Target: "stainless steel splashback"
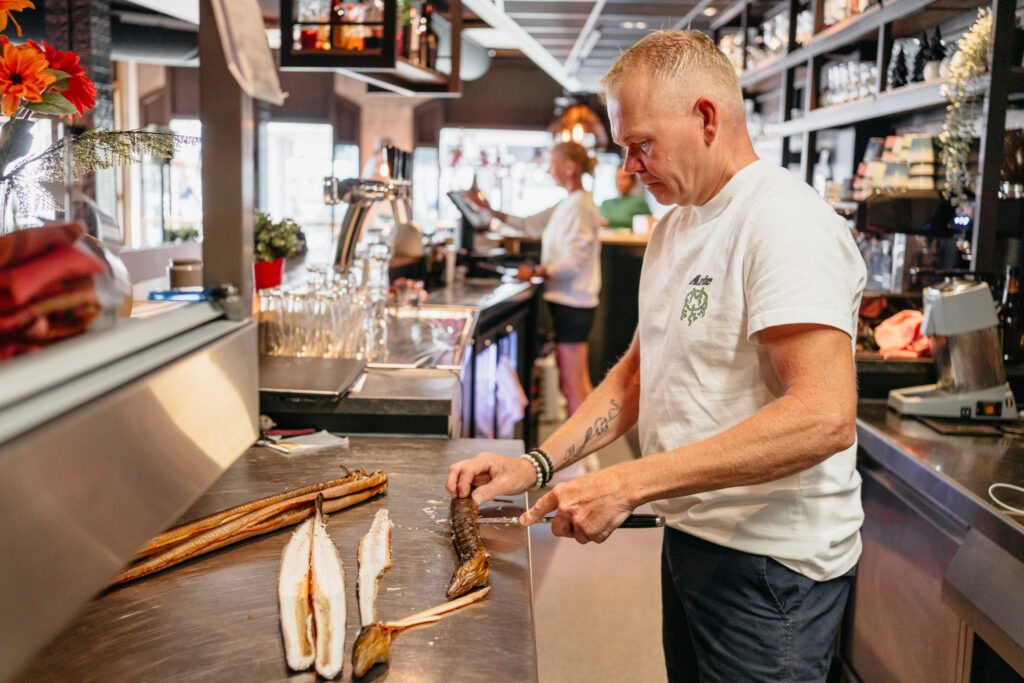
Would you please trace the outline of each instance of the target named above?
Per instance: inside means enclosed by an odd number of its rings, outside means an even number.
[[[144,542],[171,524],[256,439],[258,410],[256,328],[254,323],[216,320],[178,332],[131,353],[0,409],[0,422],[8,426],[0,438],[0,590],[0,680],[8,680],[73,617],[85,602],[98,593]],[[0,388],[17,367],[0,368]]]

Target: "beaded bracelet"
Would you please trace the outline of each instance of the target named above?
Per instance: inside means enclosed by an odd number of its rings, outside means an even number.
[[[531,487],[531,490],[536,490],[542,488],[545,482],[545,479],[543,467],[539,460],[532,453],[527,453],[520,456],[520,457],[529,461],[533,467],[536,473],[536,480],[535,485]]]
[[[552,463],[546,452],[539,448],[534,448],[529,451],[539,456],[546,467],[547,473],[547,481],[549,482],[553,478],[554,470]]]

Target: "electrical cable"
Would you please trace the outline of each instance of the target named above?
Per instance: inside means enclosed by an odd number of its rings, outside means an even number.
[[[988,494],[995,504],[1002,508],[1005,513],[1009,515],[1015,515],[1024,516],[1024,509],[1019,508],[1008,504],[999,499],[993,491],[998,488],[1006,488],[1024,494],[1024,487],[1022,487],[1006,483],[999,482],[991,485],[988,490]]]

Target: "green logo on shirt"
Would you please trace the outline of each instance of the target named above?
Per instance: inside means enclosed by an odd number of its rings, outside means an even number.
[[[712,281],[712,277],[697,275],[689,284],[702,286],[695,286],[687,295],[684,300],[683,306],[681,311],[680,320],[687,320],[689,327],[699,318],[704,317],[707,310],[708,302],[708,295],[703,286],[710,285]]]

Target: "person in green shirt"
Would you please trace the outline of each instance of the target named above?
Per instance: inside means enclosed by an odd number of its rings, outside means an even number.
[[[632,219],[634,215],[650,215],[651,211],[644,198],[631,192],[636,184],[636,176],[626,171],[621,166],[616,169],[616,176],[615,180],[618,197],[606,200],[601,205],[599,211],[605,225],[610,228],[632,228]]]

